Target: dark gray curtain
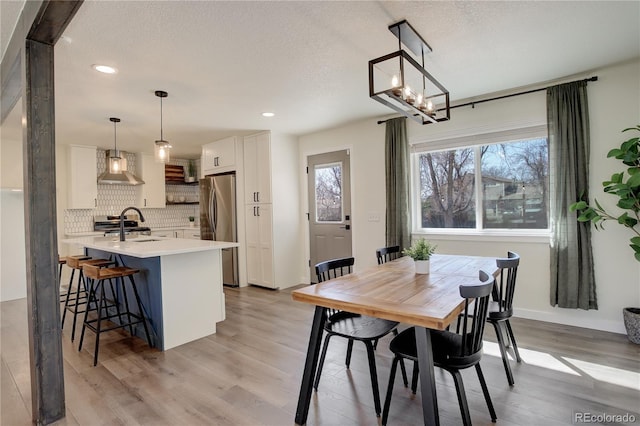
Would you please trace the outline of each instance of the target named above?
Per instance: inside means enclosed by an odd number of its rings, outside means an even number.
[[[386,211],[386,246],[399,245],[402,249],[410,247],[410,237],[409,182],[409,151],[406,128],[406,117],[386,120],[385,151]]]
[[[551,253],[551,284],[550,301],[551,305],[566,308],[597,309],[596,289],[593,268],[593,261],[591,243],[591,222],[581,223],[577,221],[577,213],[569,211],[569,206],[581,198],[588,200],[589,151],[590,137],[586,81],[569,83],[552,87],[547,90],[547,106],[548,130],[551,151],[554,155],[555,190],[551,193],[551,216],[552,230]]]

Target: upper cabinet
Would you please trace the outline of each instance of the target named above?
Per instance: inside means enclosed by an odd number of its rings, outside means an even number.
[[[236,137],[230,137],[228,138],[213,142],[202,146],[202,162],[201,166],[203,176],[210,174],[222,173],[232,171],[236,169]]]
[[[166,206],[165,197],[165,168],[163,163],[156,163],[153,155],[139,152],[136,156],[137,169],[139,175],[145,183],[138,186],[138,206],[142,208],[163,208]]]
[[[69,181],[68,204],[68,209],[93,209],[97,207],[97,151],[96,147],[71,145],[69,148]]]
[[[255,135],[244,137],[244,159],[245,181],[245,203],[249,204],[256,203],[272,203],[271,188],[271,146],[270,133],[266,132]]]

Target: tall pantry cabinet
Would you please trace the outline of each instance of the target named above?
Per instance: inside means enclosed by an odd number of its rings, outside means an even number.
[[[299,248],[301,223],[299,205],[298,151],[296,138],[286,135],[275,135],[270,131],[243,137],[244,203],[247,283],[270,288],[285,288],[300,284],[301,254]]]

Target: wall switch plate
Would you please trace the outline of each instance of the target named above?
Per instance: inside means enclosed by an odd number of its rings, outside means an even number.
[[[370,211],[368,214],[368,221],[371,222],[379,222],[380,220],[380,213],[376,211]]]

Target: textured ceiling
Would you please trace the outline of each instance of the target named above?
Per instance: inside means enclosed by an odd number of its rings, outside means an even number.
[[[164,137],[174,145],[174,156],[197,157],[200,145],[230,135],[265,129],[295,134],[305,134],[359,119],[388,115],[393,111],[368,98],[368,61],[397,49],[397,39],[387,30],[388,25],[406,18],[434,50],[425,59],[425,67],[450,91],[453,101],[556,79],[640,56],[640,2],[471,2],[342,2],[310,1],[301,2],[141,1],[85,1],[55,49],[56,107],[56,143],[91,144],[107,148],[113,143],[113,128],[108,119],[111,115],[123,119],[118,128],[118,146],[129,151],[152,151],[153,141],[160,138],[160,106],[154,90],[165,90],[170,94],[164,101]],[[117,67],[119,74],[108,76],[94,72],[90,66],[99,62]],[[261,117],[263,110],[276,112],[273,118]]]

